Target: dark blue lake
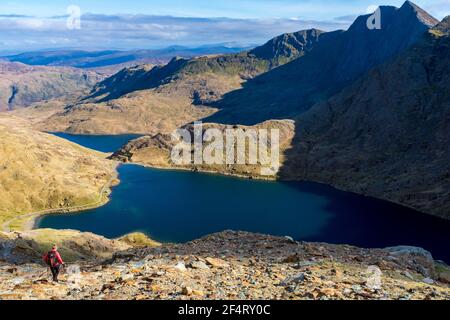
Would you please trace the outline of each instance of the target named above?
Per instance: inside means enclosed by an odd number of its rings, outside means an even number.
[[[419,246],[431,251],[435,258],[450,262],[450,253],[448,247],[450,240],[450,221],[440,219],[391,203],[340,191],[320,184],[300,182],[266,182],[199,173],[151,169],[135,165],[122,165],[119,169],[121,183],[113,189],[110,202],[102,207],[77,214],[45,216],[38,222],[38,226],[59,229],[74,229],[93,232],[112,238],[134,231],[142,231],[157,241],[170,242],[184,242],[212,233],[228,229],[250,231],[283,236],[288,235],[298,240],[315,241],[344,244],[351,244],[363,247],[382,247],[400,245],[408,245]],[[99,137],[91,137],[94,141]]]

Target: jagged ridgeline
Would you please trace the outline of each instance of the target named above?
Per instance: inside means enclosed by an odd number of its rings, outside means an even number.
[[[152,68],[144,65],[126,69],[98,84],[91,94],[63,112],[42,123],[41,129],[85,133],[169,133],[175,128],[205,117],[207,121],[212,122],[253,125],[267,120],[293,118],[316,103],[324,100],[337,93],[372,68],[392,58],[414,43],[431,27],[439,22],[411,2],[406,2],[401,8],[381,6],[382,26],[381,30],[369,30],[366,25],[369,15],[359,16],[347,31],[322,32],[314,29],[279,36],[260,47],[242,53],[184,59],[176,58],[166,65]]]
[[[88,149],[35,129],[81,133],[143,133],[147,135],[131,141],[113,154],[112,159],[174,169],[170,156],[174,142],[169,132],[180,127],[193,131],[191,121],[202,119],[218,121],[204,124],[205,128],[253,130],[258,129],[279,129],[282,167],[276,178],[321,182],[342,189],[399,203],[440,217],[449,218],[450,206],[450,17],[439,22],[409,1],[400,8],[381,7],[382,24],[380,30],[369,30],[366,25],[368,15],[359,17],[347,31],[323,32],[314,29],[280,36],[262,46],[246,52],[186,59],[175,58],[164,66],[141,65],[125,69],[97,84],[93,90],[71,100],[65,109],[41,122],[34,117],[41,107],[25,108],[31,121],[19,118],[22,113],[0,113],[0,299],[365,299],[450,299],[450,269],[444,262],[433,259],[431,253],[421,248],[405,246],[371,249],[321,243],[298,242],[290,237],[278,237],[244,232],[226,231],[181,244],[159,244],[140,233],[130,234],[114,240],[78,231],[42,229],[28,231],[36,217],[44,214],[84,210],[105,204],[112,184],[116,182],[116,163],[105,158],[109,155]],[[76,94],[74,86],[89,87],[89,75],[71,69],[67,76],[59,69],[35,69],[24,70],[28,78],[8,84],[3,110],[31,104],[36,100]],[[77,273],[65,269],[60,286],[49,283],[45,266],[34,264],[56,242],[67,263],[76,262]],[[193,167],[189,164],[178,168],[254,177],[261,167],[253,167],[205,166]],[[343,225],[331,215],[319,225],[357,232],[358,221]],[[410,241],[409,233],[416,229],[400,228],[380,220],[381,225]],[[439,228],[429,228],[432,241],[445,251],[445,241],[438,241]],[[318,192],[318,203],[331,210],[340,203],[325,200]],[[21,73],[22,65],[8,64],[4,72]],[[360,207],[361,215],[351,218],[366,220],[371,218]],[[68,90],[57,91],[59,85],[68,86]],[[371,236],[363,232],[363,238],[370,240]],[[436,226],[444,222],[436,218]],[[49,74],[57,80],[48,81]]]
[[[152,140],[171,133],[175,129],[198,119],[219,124],[256,125],[275,119],[295,119],[294,131],[285,135],[295,137],[291,147],[284,152],[280,177],[319,181],[339,188],[393,201],[433,214],[449,216],[449,178],[448,85],[446,79],[449,50],[447,44],[448,19],[441,23],[408,0],[402,7],[380,6],[381,29],[370,30],[367,26],[368,15],[359,16],[347,31],[322,32],[313,30],[280,36],[257,48],[243,53],[185,59],[174,58],[168,65],[151,68],[142,66],[126,69],[98,84],[90,96],[41,123],[41,129],[79,133],[147,133],[146,143],[132,143],[121,150],[133,150],[142,163],[154,163],[148,148],[161,142]]]

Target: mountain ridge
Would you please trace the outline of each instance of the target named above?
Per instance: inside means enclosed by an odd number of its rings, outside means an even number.
[[[414,44],[373,68],[335,94],[312,105],[310,109],[295,116],[295,135],[290,148],[282,150],[285,158],[278,178],[321,182],[341,189],[375,197],[405,205],[420,211],[449,219],[450,205],[449,196],[450,184],[448,163],[450,163],[449,118],[448,108],[450,85],[448,59],[450,48],[448,35],[450,18],[447,18],[419,36]],[[116,153],[116,157],[124,155],[127,161],[151,164],[155,161],[161,164],[161,153],[166,147],[158,147],[156,154],[150,148],[161,143],[161,136],[157,136],[142,138],[143,144],[131,142]],[[253,176],[251,170],[234,168],[240,174]],[[408,14],[416,13],[407,6],[402,10]],[[290,79],[291,89],[296,87],[296,82]],[[276,94],[276,85],[268,94]],[[274,70],[288,67],[298,59],[291,63]],[[231,168],[219,172],[234,172]],[[195,168],[199,170],[208,170],[208,168]],[[171,166],[166,160],[164,166]]]
[[[134,91],[154,88],[168,83],[176,79],[192,73],[196,74],[208,72],[221,73],[228,73],[240,75],[245,78],[251,77],[285,63],[303,54],[307,51],[311,49],[318,40],[323,31],[315,29],[311,29],[280,35],[270,40],[262,46],[250,50],[235,54],[226,54],[215,56],[201,56],[188,59],[181,57],[174,57],[165,66],[156,66],[147,70],[145,65],[122,69],[118,74],[106,79],[95,88],[93,93],[85,99],[87,99],[101,95],[108,90],[116,90],[120,92],[119,94],[113,94],[109,97],[99,100],[100,102],[111,99],[117,98],[127,93]],[[113,87],[122,85],[124,81],[132,83],[126,83],[127,89],[123,90],[119,90]],[[145,72],[140,72],[135,78],[134,73],[142,67]],[[122,76],[126,77],[125,81],[117,80]]]
[[[313,49],[303,56],[275,69],[271,70],[244,83],[243,88],[227,94],[220,100],[211,105],[221,110],[205,120],[213,122],[238,123],[250,125],[270,119],[292,118],[297,114],[305,111],[316,103],[333,95],[374,67],[400,53],[418,40],[438,21],[434,19],[423,19],[423,15],[418,15],[418,11],[406,3],[400,8],[385,6],[380,7],[381,29],[368,30],[367,25],[367,19],[372,15],[365,15],[358,17],[348,30],[344,31],[327,32],[321,36],[321,40]]]
[[[128,132],[153,134],[160,133],[169,133],[175,129],[192,121],[209,116],[215,109],[206,105],[218,100],[226,93],[241,87],[243,82],[287,60],[294,59],[308,50],[320,41],[321,33],[317,29],[310,32],[300,32],[294,43],[286,44],[287,52],[274,50],[265,56],[270,60],[261,59],[249,52],[214,56],[202,56],[190,59],[174,58],[166,65],[151,67],[144,65],[127,68],[97,84],[89,95],[85,96],[76,103],[68,106],[62,111],[42,122],[38,127],[45,131],[66,131],[74,133],[124,133]],[[280,46],[284,36],[272,40]],[[271,59],[278,51],[282,60]],[[129,122],[118,118],[118,116],[134,120]],[[173,114],[173,119],[167,118],[168,114]]]

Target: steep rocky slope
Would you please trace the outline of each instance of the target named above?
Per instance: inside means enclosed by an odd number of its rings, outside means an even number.
[[[359,16],[347,31],[328,32],[322,35],[319,42],[302,57],[246,82],[241,90],[236,90],[227,94],[213,105],[221,110],[206,121],[245,124],[251,125],[270,119],[278,119],[291,118],[308,109],[316,103],[324,100],[337,93],[372,68],[392,58],[417,41],[431,27],[439,22],[417,6],[408,1],[400,8],[385,6],[380,7],[381,23],[381,29],[368,30],[367,25],[369,15]]]
[[[95,72],[76,69],[72,68],[52,67],[35,67],[29,66],[19,63],[13,63],[0,61],[0,111],[11,110],[28,106],[34,103],[59,97],[65,96],[79,95],[91,89],[96,83],[102,79],[102,76]]]
[[[244,81],[298,57],[313,48],[320,39],[322,32],[317,30],[310,30],[280,36],[259,48],[244,53],[213,56],[203,56],[191,59],[174,58],[167,65],[152,67],[142,65],[125,69],[99,83],[89,95],[76,104],[42,122],[41,130],[66,131],[76,133],[169,133],[177,127],[208,116],[215,112],[214,108],[203,106],[221,98],[224,94],[240,87]]]
[[[103,261],[80,262],[68,266],[62,276],[62,281],[57,286],[49,282],[50,277],[44,266],[37,264],[12,265],[0,262],[0,299],[124,299],[129,300],[164,299],[339,299],[365,300],[370,299],[428,299],[450,299],[449,276],[449,267],[433,260],[429,253],[419,248],[401,247],[382,249],[361,249],[353,247],[313,243],[296,243],[289,239],[248,233],[227,231],[184,244],[135,249],[116,253],[113,258]]]
[[[392,61],[374,69],[357,82],[326,102],[319,104],[297,119],[296,124],[297,133],[292,148],[286,155],[287,161],[282,175],[291,178],[318,181],[336,186],[340,188],[389,200],[413,207],[421,211],[449,218],[450,212],[450,51],[449,17],[429,32],[420,42]]]
[[[16,117],[0,113],[0,227],[7,230],[19,228],[28,223],[32,217],[31,213],[51,209],[60,210],[81,209],[85,206],[98,206],[106,200],[105,193],[109,192],[109,185],[116,176],[116,164],[105,159],[106,155],[90,150],[51,135],[32,130],[27,122]]]
[[[274,67],[282,65],[302,56],[314,48],[320,37],[324,32],[317,29],[310,29],[292,33],[287,33],[269,40],[266,44],[255,48],[249,51],[248,54],[256,57],[256,58],[269,61],[271,70]]]
[[[75,133],[147,133],[151,135],[171,132],[175,127],[203,117],[208,122],[254,125],[272,119],[294,118],[298,114],[305,111],[317,102],[322,101],[337,93],[372,68],[392,58],[414,43],[432,26],[439,22],[409,1],[400,8],[387,6],[381,7],[382,25],[380,30],[368,30],[366,23],[369,15],[359,17],[347,31],[323,32],[314,29],[280,36],[253,50],[237,54],[206,56],[189,59],[176,58],[164,66],[150,68],[144,65],[125,69],[98,84],[91,94],[76,104],[42,122],[40,129],[64,131]],[[166,118],[165,114],[173,110],[177,116]]]

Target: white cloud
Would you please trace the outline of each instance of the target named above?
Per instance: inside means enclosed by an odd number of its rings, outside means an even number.
[[[319,21],[304,20],[300,18],[287,19],[242,19],[220,18],[200,18],[142,15],[108,15],[86,14],[81,17],[81,30],[68,30],[66,23],[66,17],[62,16],[42,19],[30,17],[0,17],[0,41],[7,43],[14,43],[16,47],[20,46],[24,49],[39,47],[72,46],[85,47],[145,48],[158,47],[176,44],[183,45],[200,45],[221,42],[239,42],[248,44],[261,43],[281,33],[292,32],[313,27],[325,30],[330,30],[346,28],[350,22],[345,20]],[[17,39],[23,39],[22,43]]]

